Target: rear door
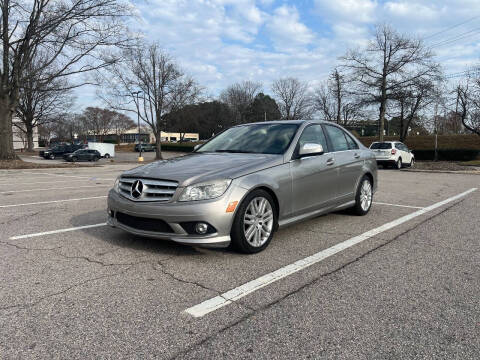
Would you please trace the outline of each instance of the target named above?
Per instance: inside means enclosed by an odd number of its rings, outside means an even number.
[[[303,131],[299,139],[290,165],[292,181],[292,208],[294,216],[314,211],[325,206],[336,197],[337,170],[335,168],[333,154],[328,151],[328,144],[321,124],[313,124],[306,127]],[[310,143],[321,144],[324,149],[324,154],[298,158],[298,151],[305,143]]]
[[[361,172],[364,159],[358,145],[354,139],[341,128],[333,125],[324,125],[332,148],[334,152],[336,165],[338,169],[337,194],[340,202],[345,198],[353,198],[357,182]]]
[[[405,144],[401,143],[397,143],[397,149],[398,147],[401,151],[401,155],[403,163],[407,164],[410,163],[411,159],[411,154]]]

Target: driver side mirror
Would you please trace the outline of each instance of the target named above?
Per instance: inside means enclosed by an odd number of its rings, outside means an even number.
[[[193,151],[195,151],[202,145],[198,144],[193,147]]]
[[[305,143],[299,150],[299,158],[303,157],[317,155],[322,155],[324,152],[323,146],[321,144],[311,143]]]

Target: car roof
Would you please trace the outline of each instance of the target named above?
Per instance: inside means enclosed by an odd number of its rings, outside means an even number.
[[[322,120],[274,120],[272,121],[256,122],[236,125],[238,126],[247,125],[251,125],[256,124],[254,125],[263,124],[297,124],[297,125],[305,123],[313,123],[326,124],[339,125],[335,123]]]

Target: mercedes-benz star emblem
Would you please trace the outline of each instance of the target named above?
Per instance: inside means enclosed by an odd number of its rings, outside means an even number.
[[[139,198],[142,194],[143,189],[143,185],[142,181],[138,180],[137,180],[132,184],[131,191],[131,196],[134,198]]]

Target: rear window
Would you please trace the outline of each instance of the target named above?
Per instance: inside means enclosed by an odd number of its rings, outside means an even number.
[[[380,143],[379,142],[371,144],[370,149],[390,149],[392,148],[392,144],[390,143]]]

